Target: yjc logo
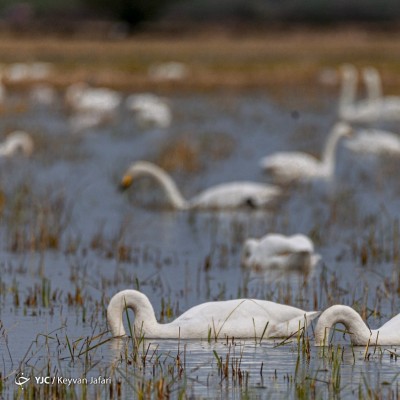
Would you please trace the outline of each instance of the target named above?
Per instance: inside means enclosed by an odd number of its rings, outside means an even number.
[[[24,378],[23,373],[21,373],[17,375],[15,379],[15,384],[22,387],[22,386],[30,380],[30,378],[25,377]]]

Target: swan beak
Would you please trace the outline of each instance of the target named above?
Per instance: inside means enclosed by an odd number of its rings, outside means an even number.
[[[124,190],[128,188],[132,184],[133,180],[132,176],[130,175],[125,175],[122,179],[120,185],[120,190]]]

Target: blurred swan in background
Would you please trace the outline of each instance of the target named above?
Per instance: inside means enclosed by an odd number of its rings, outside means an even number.
[[[189,69],[184,63],[172,61],[171,62],[167,62],[151,65],[148,71],[148,76],[149,74],[150,79],[157,81],[176,81],[185,79],[189,74]]]
[[[358,130],[354,136],[345,142],[344,146],[352,152],[360,154],[381,155],[400,155],[400,137],[393,133],[375,129],[361,129],[363,130]]]
[[[173,321],[169,323],[161,324],[157,322],[154,310],[147,296],[136,290],[124,290],[113,296],[107,309],[107,319],[113,337],[125,336],[126,332],[123,323],[123,313],[126,308],[132,309],[135,315],[135,320],[132,327],[132,334],[137,337],[165,339],[213,339],[229,337],[233,338],[252,338],[287,337],[296,332],[317,316],[319,312],[313,311],[307,312],[297,308],[268,301],[251,299],[241,299],[211,302],[204,303],[191,308]]]
[[[7,136],[6,140],[2,143],[0,143],[0,157],[4,157],[11,156],[19,152],[20,152],[24,155],[29,156],[31,155],[34,149],[34,145],[33,141],[31,137],[28,133],[21,131],[14,131]]]
[[[11,83],[17,83],[29,81],[38,81],[46,79],[50,77],[53,72],[53,64],[45,62],[33,62],[31,63],[15,63],[5,66],[4,71],[4,76],[7,81]]]
[[[166,128],[170,126],[172,121],[172,113],[169,105],[165,100],[155,95],[148,93],[144,93],[142,94],[135,94],[128,96],[125,102],[126,108],[131,111],[134,112],[138,120],[141,125],[154,125],[162,128]]]
[[[39,105],[48,106],[53,105],[56,100],[57,95],[55,89],[51,86],[47,84],[35,84],[37,85],[33,86],[30,92],[30,100],[34,103]]]
[[[125,189],[131,185],[133,180],[143,176],[151,177],[157,181],[165,193],[170,203],[174,208],[179,210],[196,209],[231,209],[249,206],[253,208],[262,208],[273,204],[281,193],[280,189],[274,186],[245,181],[243,182],[234,182],[217,185],[206,190],[189,200],[184,199],[172,178],[163,170],[159,167],[149,162],[143,161],[137,161],[130,166],[124,175],[121,184],[121,188]]]
[[[120,105],[122,98],[121,94],[113,90],[106,88],[94,88],[83,82],[79,82],[71,85],[66,89],[65,96],[66,103],[73,111],[80,112],[89,112],[98,113],[102,115],[106,114],[109,116],[114,114]]]
[[[242,266],[258,269],[280,269],[295,270],[310,271],[320,259],[319,255],[314,253],[314,245],[310,238],[302,234],[298,234],[291,236],[286,236],[279,234],[269,234],[259,239],[247,239],[244,244],[242,252]]]
[[[400,96],[383,96],[382,83],[380,75],[377,69],[372,67],[367,67],[363,69],[363,76],[367,89],[368,98],[372,105],[375,111],[374,112],[378,114],[378,119],[385,120],[400,120]]]
[[[373,102],[368,99],[360,101],[356,101],[356,97],[358,78],[358,73],[355,67],[349,64],[346,64],[341,67],[342,84],[340,93],[338,113],[341,120],[349,122],[373,122],[379,119],[379,114]]]
[[[274,180],[280,183],[285,184],[295,181],[305,181],[317,178],[322,179],[329,180],[333,177],[335,166],[335,156],[337,146],[341,138],[348,137],[352,134],[352,129],[347,123],[339,122],[334,125],[327,139],[321,160],[320,160],[309,154],[301,152],[278,152],[265,157],[260,160],[259,164],[262,169],[271,174]]]
[[[334,305],[325,310],[320,316],[315,331],[315,345],[320,346],[329,345],[329,330],[337,323],[343,324],[350,335],[351,342],[355,345],[367,345],[368,343],[372,346],[377,345],[400,345],[400,313],[387,322],[380,328],[372,330],[368,327],[357,312],[350,307],[343,305]]]

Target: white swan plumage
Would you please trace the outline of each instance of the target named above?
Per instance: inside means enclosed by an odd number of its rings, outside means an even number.
[[[125,101],[125,105],[128,110],[134,112],[140,124],[145,125],[154,125],[162,128],[166,128],[170,126],[172,121],[172,113],[168,102],[160,97],[150,93],[143,93],[139,94],[133,94],[127,97]]]
[[[354,136],[345,142],[344,146],[352,152],[357,154],[376,155],[376,156],[383,155],[400,155],[400,137],[397,135],[391,132],[375,129],[363,129],[361,130],[357,130]]]
[[[368,98],[374,111],[377,115],[377,119],[382,120],[400,120],[400,96],[383,96],[382,83],[380,75],[377,69],[373,67],[367,67],[363,69],[363,78],[366,85]]]
[[[244,243],[242,251],[242,265],[245,267],[260,269],[277,269],[310,271],[316,264],[320,260],[320,256],[314,252],[314,245],[310,238],[302,234],[287,236],[279,234],[269,234],[259,239],[247,239]]]
[[[73,111],[80,112],[91,112],[110,115],[114,114],[121,102],[122,98],[121,94],[109,88],[94,88],[83,82],[79,82],[71,85],[66,89],[65,95],[66,103]]]
[[[164,170],[152,163],[145,161],[136,161],[127,170],[124,175],[121,182],[121,188],[125,189],[131,185],[134,179],[143,176],[147,176],[156,180],[164,191],[169,201],[174,208],[179,210],[196,209],[232,209],[247,206],[258,208],[266,207],[273,204],[281,194],[281,190],[275,186],[245,181],[220,184],[207,189],[196,196],[189,200],[184,199],[172,178]]]
[[[24,155],[29,156],[31,155],[34,149],[34,143],[30,135],[23,131],[18,130],[10,133],[6,138],[6,140],[0,144],[0,156],[11,156],[19,152],[20,152]]]
[[[333,127],[327,139],[321,160],[319,160],[313,156],[302,152],[278,152],[265,157],[260,160],[259,164],[262,169],[271,174],[274,180],[283,184],[295,181],[308,181],[316,178],[328,180],[332,178],[334,173],[335,163],[336,148],[341,138],[351,135],[352,129],[347,123],[341,122],[337,122]]]
[[[294,307],[269,301],[252,299],[241,299],[222,301],[208,302],[195,306],[187,311],[170,323],[161,324],[157,322],[154,310],[147,296],[137,290],[124,290],[113,296],[107,309],[107,320],[113,337],[125,336],[126,332],[123,323],[123,313],[126,308],[133,309],[135,318],[132,328],[133,336],[142,336],[146,338],[169,339],[205,339],[210,338],[214,339],[228,337],[233,338],[258,338],[287,337],[296,332],[317,316],[319,312],[313,311],[307,312]]]
[[[343,324],[350,335],[351,342],[355,345],[383,345],[400,345],[400,314],[394,317],[378,329],[370,329],[355,310],[348,306],[342,305],[334,305],[326,309],[320,316],[315,331],[315,345],[322,346],[329,344],[329,330],[337,323]]]

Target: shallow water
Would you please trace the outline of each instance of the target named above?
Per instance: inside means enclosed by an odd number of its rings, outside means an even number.
[[[132,116],[121,109],[115,121],[79,134],[71,134],[61,95],[52,108],[38,107],[28,102],[22,91],[12,95],[1,119],[0,130],[24,129],[31,132],[36,144],[36,153],[29,159],[19,157],[1,160],[0,185],[5,196],[1,228],[0,300],[2,376],[7,378],[1,395],[11,399],[15,391],[23,392],[14,382],[16,372],[32,378],[46,375],[67,377],[94,376],[112,377],[114,391],[121,381],[121,396],[128,398],[142,390],[154,395],[161,388],[171,390],[170,396],[177,399],[181,394],[197,398],[260,398],[301,397],[302,390],[314,391],[319,396],[353,397],[370,388],[383,396],[397,389],[398,362],[387,352],[373,349],[367,362],[364,348],[351,348],[337,333],[334,340],[343,344],[344,350],[339,372],[340,382],[332,377],[335,372],[335,358],[312,346],[308,354],[296,341],[276,347],[277,341],[223,343],[162,341],[140,345],[139,354],[146,354],[147,366],[127,363],[132,354],[132,343],[122,345],[108,339],[105,309],[111,296],[121,289],[138,288],[149,297],[159,318],[164,322],[204,301],[245,297],[268,299],[307,309],[322,309],[336,302],[356,306],[373,329],[398,312],[399,197],[398,160],[374,160],[355,156],[339,147],[336,183],[328,185],[318,182],[308,187],[298,187],[289,192],[274,210],[226,212],[177,212],[169,210],[161,193],[150,182],[144,181],[124,193],[118,192],[118,183],[130,162],[140,159],[158,161],[167,145],[185,140],[198,150],[196,170],[182,168],[171,172],[187,198],[211,185],[232,180],[267,181],[257,165],[261,156],[280,150],[308,150],[318,155],[336,115],[335,100],[326,95],[304,105],[301,98],[277,102],[267,93],[258,92],[176,95],[169,97],[174,116],[171,128],[140,127]],[[311,236],[323,261],[310,276],[294,273],[248,271],[240,267],[241,245],[246,238],[261,236],[269,232],[303,233]],[[77,385],[69,387],[79,398],[84,390],[104,396],[109,394],[109,385]],[[218,367],[218,355],[224,363],[229,358],[229,374],[225,378]],[[311,345],[313,336],[311,327],[308,333]],[[158,387],[147,384],[151,381],[160,383]],[[177,364],[177,355],[185,360]]]

